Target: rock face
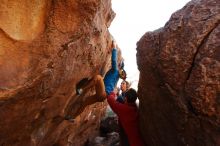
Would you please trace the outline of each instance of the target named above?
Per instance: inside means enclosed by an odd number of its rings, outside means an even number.
[[[96,137],[92,139],[88,140],[88,142],[86,146],[120,146],[119,131],[118,122],[118,118],[115,114],[114,116],[109,116],[105,117],[101,120],[99,136]]]
[[[108,28],[115,15],[111,8],[111,0],[89,0],[49,1],[39,0],[35,1],[23,0],[10,0],[12,1],[2,0],[0,7],[0,103],[0,145],[34,146],[35,145],[83,145],[91,133],[95,131],[105,110],[106,104],[100,103],[87,107],[83,113],[79,116],[75,117],[75,121],[71,123],[62,119],[62,114],[66,105],[73,99],[83,98],[75,95],[75,86],[80,80],[97,74],[104,73],[109,68],[111,56],[110,50],[111,38]],[[72,111],[77,110],[80,106],[72,106]]]
[[[174,13],[164,27],[153,32],[149,32],[144,35],[137,44],[137,61],[140,72],[139,88],[138,89],[140,100],[141,129],[146,143],[151,146],[182,146],[186,145],[193,146],[220,146],[220,0],[193,0],[180,10]]]

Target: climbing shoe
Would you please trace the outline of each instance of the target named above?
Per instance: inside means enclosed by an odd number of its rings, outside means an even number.
[[[76,120],[69,115],[67,115],[63,118],[68,121],[73,122]]]
[[[83,91],[80,87],[79,89],[76,89],[76,93],[77,95],[81,95]]]
[[[83,91],[82,88],[85,87],[86,83],[87,84],[89,80],[89,78],[82,78],[84,79],[80,80],[81,81],[77,83],[75,89],[76,89],[76,93],[77,95],[81,95]]]

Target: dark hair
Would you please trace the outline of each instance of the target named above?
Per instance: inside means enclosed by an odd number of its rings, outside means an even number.
[[[136,101],[137,97],[137,93],[135,89],[131,88],[126,91],[125,96],[127,100],[128,103],[134,103]]]
[[[121,81],[124,82],[125,82],[126,86],[126,89],[129,89],[130,87],[130,83],[126,80]]]

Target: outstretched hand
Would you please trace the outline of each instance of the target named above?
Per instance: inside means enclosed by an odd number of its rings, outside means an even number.
[[[116,94],[117,97],[119,94],[118,88],[114,88],[113,92]],[[115,98],[116,98],[116,97],[115,96]]]
[[[114,90],[115,94],[118,96],[119,96],[120,90],[119,86],[118,88],[117,86]]]

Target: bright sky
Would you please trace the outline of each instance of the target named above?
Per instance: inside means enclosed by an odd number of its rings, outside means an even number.
[[[112,0],[112,8],[116,14],[116,16],[111,25],[109,29],[111,33],[114,37],[118,45],[122,51],[123,58],[125,59],[125,69],[128,75],[128,81],[133,82],[132,87],[137,89],[137,87],[139,76],[139,72],[137,68],[136,61],[136,44],[139,39],[148,31],[153,31],[159,28],[164,26],[169,19],[172,13],[182,8],[186,3],[191,0]],[[119,83],[120,85],[120,80]]]

